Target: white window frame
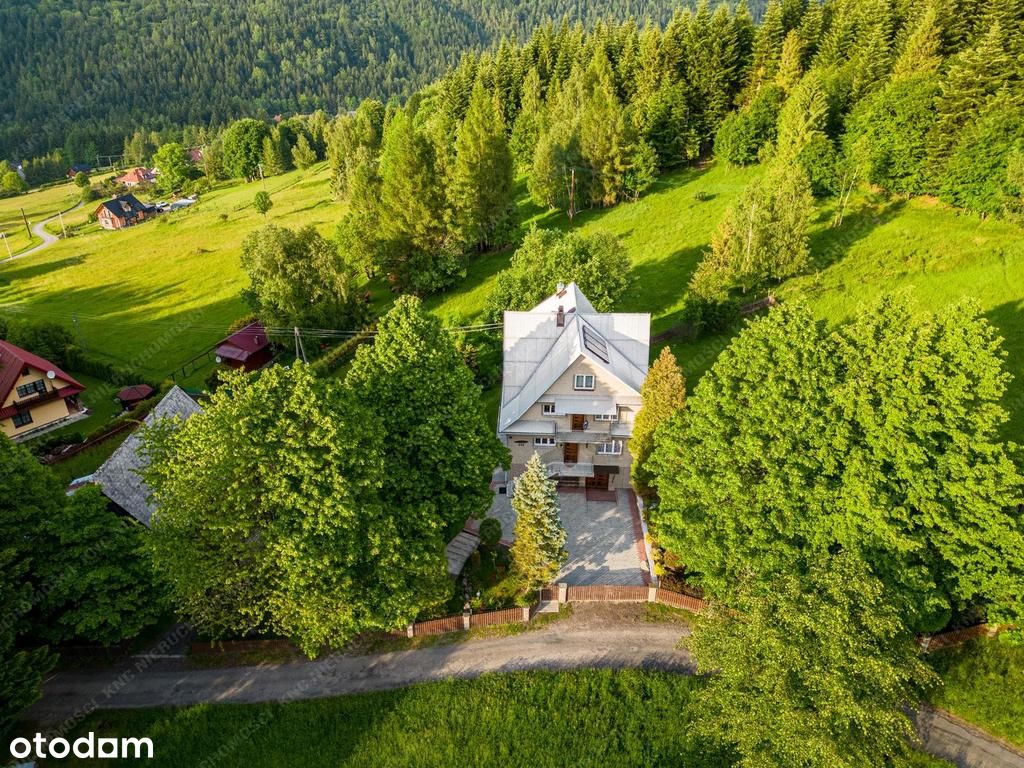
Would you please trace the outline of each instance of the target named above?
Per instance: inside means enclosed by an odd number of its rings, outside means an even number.
[[[555,403],[545,403],[547,402],[541,404],[542,408],[542,414],[548,416],[555,415]]]
[[[597,444],[597,455],[621,455],[623,450],[623,440],[611,440],[611,441]]]
[[[534,437],[533,443],[535,447],[554,447],[556,444],[556,438],[552,436],[546,436],[542,437]]]
[[[574,390],[581,391],[593,391],[595,388],[596,380],[593,374],[575,374],[574,379]],[[589,386],[587,386],[587,380],[589,380]]]
[[[615,422],[619,422],[619,416],[617,410],[615,414],[596,414],[594,417],[596,421]]]

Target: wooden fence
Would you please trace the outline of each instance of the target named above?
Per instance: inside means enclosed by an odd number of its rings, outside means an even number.
[[[568,586],[568,602],[650,602],[649,587],[643,586],[593,585],[595,586]]]
[[[705,601],[688,595],[661,588],[656,588],[655,595],[655,602],[695,613],[699,613],[705,608]]]
[[[470,614],[470,627],[479,627],[503,624],[525,623],[529,621],[529,609],[525,609],[518,607],[503,609]]]
[[[930,652],[962,644],[979,637],[992,637],[1010,628],[1010,625],[996,625],[982,624],[939,634],[920,637],[918,643],[924,652]]]
[[[412,625],[412,632],[410,636],[421,636],[442,634],[457,631],[461,631],[465,629],[463,617],[460,615],[418,622]]]

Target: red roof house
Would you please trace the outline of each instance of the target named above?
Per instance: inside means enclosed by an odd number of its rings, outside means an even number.
[[[132,187],[151,182],[155,180],[155,174],[151,171],[142,167],[137,167],[131,169],[121,176],[115,179],[115,183],[128,187]]]
[[[264,327],[260,322],[254,322],[221,341],[214,351],[218,362],[233,368],[240,368],[246,371],[253,371],[267,364],[273,357],[271,346]]]
[[[148,385],[143,384],[126,387],[117,393],[117,400],[126,408],[132,408],[140,402],[150,397],[154,394],[154,389]]]
[[[77,397],[86,389],[83,385],[49,361],[5,341],[0,341],[0,432],[17,441],[36,434],[45,429],[83,417],[85,412]]]

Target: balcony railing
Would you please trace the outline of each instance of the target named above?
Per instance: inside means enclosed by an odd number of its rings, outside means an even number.
[[[562,461],[551,462],[546,465],[549,475],[553,476],[568,477],[593,477],[595,473],[595,465],[592,463],[566,463]]]

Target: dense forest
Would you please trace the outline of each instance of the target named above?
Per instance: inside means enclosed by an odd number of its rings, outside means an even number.
[[[16,160],[66,146],[73,160],[92,160],[97,152],[119,152],[122,137],[137,128],[160,129],[172,126],[221,124],[244,115],[262,115],[353,107],[364,97],[403,97],[439,76],[466,50],[490,46],[503,37],[522,39],[547,19],[589,23],[600,17],[669,19],[673,0],[496,0],[484,3],[463,0],[417,3],[406,0],[264,0],[260,2],[169,0],[6,0],[0,7],[4,44],[0,48],[0,156]]]

